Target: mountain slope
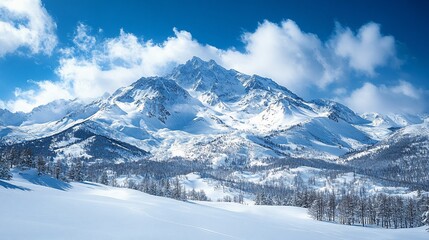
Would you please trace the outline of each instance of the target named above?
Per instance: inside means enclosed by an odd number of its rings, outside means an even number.
[[[12,147],[19,149],[29,148],[35,156],[41,156],[50,157],[54,160],[59,159],[64,160],[69,162],[76,159],[83,160],[88,163],[101,162],[116,162],[137,161],[142,159],[147,156],[147,152],[129,144],[105,137],[105,136],[94,133],[94,129],[98,128],[97,123],[88,121],[81,124],[76,125],[66,130],[48,137],[28,141],[12,145]],[[4,146],[1,150],[8,151],[9,146]]]
[[[386,139],[362,151],[344,156],[341,160],[342,162],[360,169],[369,174],[374,175],[388,179],[410,183],[417,183],[429,186],[429,177],[427,173],[429,172],[429,119],[426,119],[423,123],[407,126],[397,131]]]

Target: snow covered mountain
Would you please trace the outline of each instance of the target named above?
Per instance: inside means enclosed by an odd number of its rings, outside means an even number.
[[[18,149],[28,148],[32,149],[33,154],[37,156],[42,156],[65,160],[67,164],[75,160],[85,159],[87,163],[91,164],[96,162],[101,163],[117,163],[129,161],[138,161],[147,155],[147,152],[127,143],[121,142],[96,133],[95,129],[99,128],[96,122],[88,121],[74,126],[54,135],[27,141],[15,144],[13,146]]]
[[[195,57],[184,64],[178,66],[170,73],[163,77],[141,78],[132,85],[119,89],[110,96],[103,97],[89,104],[84,104],[77,100],[69,101],[61,100],[36,108],[30,114],[11,113],[6,110],[0,110],[0,134],[3,144],[33,144],[39,140],[47,144],[43,146],[52,150],[63,143],[61,150],[51,151],[53,158],[65,158],[64,152],[68,152],[77,147],[75,143],[76,135],[82,131],[87,134],[78,141],[80,145],[78,157],[92,159],[94,152],[100,152],[114,145],[130,153],[110,154],[102,157],[109,161],[127,161],[146,155],[153,160],[164,160],[178,157],[189,160],[209,161],[214,166],[237,162],[248,165],[263,164],[267,159],[286,157],[329,159],[333,160],[349,152],[369,147],[391,134],[394,131],[375,124],[377,116],[363,115],[359,116],[345,106],[329,100],[320,100],[306,101],[272,80],[255,75],[251,76],[225,69],[212,60],[207,62]],[[87,139],[93,137],[106,140],[95,141]]]
[[[406,126],[398,130],[390,136],[376,144],[364,150],[344,156],[340,161],[354,167],[360,169],[365,173],[371,175],[377,174],[378,176],[386,179],[409,183],[416,183],[428,186],[429,182],[428,171],[429,173],[429,117],[423,123]]]
[[[382,114],[371,112],[373,113],[364,113],[360,116],[369,122],[368,124],[364,125],[358,126],[359,129],[365,132],[374,139],[378,141],[385,139],[389,136],[395,131],[401,128],[409,125],[418,124],[422,123],[425,117],[421,116],[406,114]]]
[[[410,115],[402,114],[403,115],[397,114],[387,114],[385,115],[377,113],[364,113],[361,117],[369,121],[370,121],[372,126],[382,126],[388,128],[399,128],[414,124],[419,124],[423,122],[423,121],[422,117]]]

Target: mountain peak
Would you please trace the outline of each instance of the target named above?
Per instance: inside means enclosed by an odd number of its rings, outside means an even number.
[[[216,63],[213,59],[208,60],[210,61],[205,61],[198,57],[194,56],[193,58],[187,61],[184,65],[187,66],[193,66],[194,68],[203,67],[207,67],[209,68],[215,66],[219,66],[220,68],[220,65]]]
[[[193,55],[192,59],[188,60],[185,64],[190,64],[194,65],[203,64],[205,63],[205,61],[198,57],[194,56]]]
[[[192,59],[181,65],[177,66],[167,78],[174,80],[178,85],[191,92],[198,92],[202,94],[213,94],[223,100],[228,101],[235,99],[240,95],[244,94],[245,90],[241,82],[238,78],[238,72],[234,70],[228,70],[217,64],[214,60],[204,61],[197,57],[193,57]]]
[[[198,57],[194,56],[193,58],[189,60],[185,63],[178,66],[173,70],[173,74],[179,72],[185,72],[196,71],[201,72],[214,71],[218,72],[231,71],[233,70],[227,70],[212,59],[206,61]]]
[[[166,78],[158,77],[150,77],[148,78],[142,78],[137,81],[130,86],[120,89],[113,94],[111,98],[121,102],[142,102],[140,101],[151,99],[151,100],[158,99],[173,101],[177,101],[180,99],[185,99],[190,98],[189,94],[183,89],[174,81]]]
[[[329,114],[329,118],[334,119],[341,119],[349,123],[354,124],[363,124],[368,123],[370,122],[362,118],[346,106],[337,102],[326,99],[316,99],[311,101],[311,103],[313,103],[317,105],[320,110],[328,113]]]

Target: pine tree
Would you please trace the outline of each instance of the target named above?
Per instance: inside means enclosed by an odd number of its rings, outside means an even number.
[[[255,197],[255,205],[261,205],[262,203],[262,194],[259,192],[258,192]]]
[[[68,175],[69,179],[73,181],[77,181],[78,182],[83,181],[83,166],[82,161],[78,160],[76,160],[71,166],[69,170]]]
[[[367,203],[366,198],[362,197],[363,198],[358,198],[358,202],[357,203],[358,207],[357,216],[362,226],[365,226],[365,221],[367,214]]]
[[[40,156],[37,159],[37,167],[38,175],[41,175],[45,173],[46,171],[46,162],[44,157]]]
[[[178,177],[176,176],[175,180],[174,181],[173,186],[172,197],[175,199],[181,199],[182,191],[181,185]]]
[[[188,194],[188,198],[191,200],[198,200],[197,192],[196,191],[194,187]]]
[[[358,210],[357,213],[359,220],[363,227],[364,225],[365,227],[365,222],[367,215],[367,207],[366,190],[364,187],[361,187],[359,191],[359,196],[357,199]]]
[[[205,192],[203,191],[205,190],[200,190],[198,193],[198,200],[201,201],[207,201],[209,200]],[[241,202],[239,197],[239,201],[241,203],[242,203],[242,199]],[[241,194],[240,196],[242,196]]]
[[[315,219],[321,221],[323,220],[323,216],[325,211],[325,205],[323,197],[321,194],[318,194],[317,198],[313,202],[308,210],[308,211],[311,217]]]
[[[329,194],[329,199],[327,205],[327,209],[328,221],[332,221],[335,222],[336,208],[336,196],[333,190],[331,194]]]
[[[397,196],[396,195],[395,200],[393,203],[393,210],[394,214],[393,219],[394,227],[397,228],[402,228],[403,226],[404,213],[403,215],[404,203],[402,197]]]
[[[21,150],[20,159],[20,164],[25,168],[30,168],[34,167],[33,160],[33,153],[31,149],[29,148],[25,148],[22,152]]]
[[[11,177],[10,170],[9,168],[10,164],[7,158],[0,154],[0,179],[2,179],[9,180]]]
[[[56,179],[60,179],[61,174],[62,170],[61,161],[59,160],[57,160],[54,167],[54,176]]]
[[[77,161],[75,167],[75,178],[74,180],[79,182],[83,181],[83,165],[82,161],[78,160]]]
[[[181,192],[180,200],[184,201],[187,200],[186,188],[184,185]]]
[[[76,166],[75,168],[75,163],[72,163],[67,173],[67,175],[68,179],[72,181],[75,180],[75,172]]]
[[[422,223],[428,227],[426,230],[429,231],[429,197],[428,195],[424,201],[423,206],[424,209],[422,210],[424,211],[422,215]]]
[[[410,197],[407,201],[406,211],[405,215],[406,227],[413,228],[411,227],[416,227],[415,218],[416,220],[417,213],[417,209],[416,202],[411,198]]]
[[[164,182],[164,196],[169,197],[173,196],[172,195],[172,191],[170,181],[171,180],[167,179]]]
[[[102,176],[101,174],[99,182],[102,184],[107,185],[108,185],[108,176],[106,172],[107,171],[103,171]]]
[[[367,203],[367,208],[368,224],[375,224],[376,222],[376,207],[373,198],[369,197]]]
[[[10,164],[10,168],[13,168],[14,166],[18,166],[20,162],[20,158],[18,150],[13,146],[9,150],[6,154],[6,158],[9,162]]]
[[[422,216],[423,220],[422,223],[427,226],[428,226],[427,231],[429,231],[429,210],[428,210],[424,212]]]

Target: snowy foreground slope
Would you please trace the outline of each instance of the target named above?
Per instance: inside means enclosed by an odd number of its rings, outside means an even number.
[[[1,239],[112,239],[271,239],[424,239],[429,239],[424,227],[412,229],[382,229],[340,225],[312,220],[307,216],[306,209],[291,207],[283,207],[242,205],[230,203],[200,202],[183,202],[149,195],[134,190],[109,187],[92,183],[64,183],[48,177],[39,177],[30,171],[20,173],[14,171],[14,178],[10,181],[0,180],[0,229]]]

